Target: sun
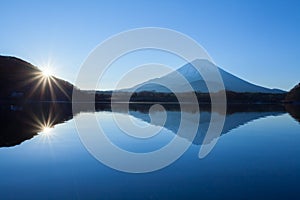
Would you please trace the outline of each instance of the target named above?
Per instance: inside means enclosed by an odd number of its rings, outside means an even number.
[[[39,135],[49,135],[51,133],[52,129],[50,126],[43,126],[41,132],[40,130]]]
[[[42,70],[42,74],[44,77],[48,77],[52,76],[52,72],[51,68],[47,67],[49,68],[46,68]]]
[[[52,140],[53,139],[57,136],[55,136],[54,126],[51,126],[50,124],[48,125],[41,126],[41,128],[39,132],[38,131],[38,135],[40,135],[40,137],[39,137],[44,144],[45,142],[50,144]]]
[[[51,129],[50,127],[44,127],[42,132],[47,133],[49,133]]]

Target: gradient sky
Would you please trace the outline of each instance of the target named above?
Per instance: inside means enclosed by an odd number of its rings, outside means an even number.
[[[288,90],[300,81],[300,1],[265,1],[261,0],[229,1],[222,0],[218,1],[163,1],[159,0],[143,1],[60,1],[14,1],[1,1],[0,22],[0,54],[17,56],[38,66],[45,66],[48,61],[55,67],[54,75],[74,82],[81,65],[90,52],[101,42],[114,34],[134,28],[147,27],[161,27],[173,29],[188,35],[194,39],[206,49],[218,66],[240,77],[253,83],[272,88],[278,88]]]

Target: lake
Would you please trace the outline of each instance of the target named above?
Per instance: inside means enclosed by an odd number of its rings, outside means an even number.
[[[71,104],[50,104],[11,105],[1,104],[0,118],[2,130],[0,140],[0,177],[1,199],[300,199],[300,193],[298,183],[300,179],[300,138],[299,107],[293,107],[258,105],[233,106],[228,109],[223,130],[220,137],[212,138],[207,143],[216,142],[211,151],[203,158],[199,159],[199,150],[203,144],[206,132],[210,122],[211,112],[206,108],[200,109],[200,113],[188,109],[180,112],[176,106],[165,106],[167,119],[162,127],[148,115],[149,105],[132,105],[128,114],[121,109],[113,113],[108,105],[96,105],[96,112],[92,112],[83,105],[81,111],[72,115]],[[166,146],[176,135],[183,111],[189,117],[200,115],[200,122],[195,136],[186,152],[173,163],[162,169],[147,173],[127,173],[115,170],[98,161],[84,146],[77,131],[74,119],[82,119],[94,116],[111,141],[117,146],[130,152],[143,153],[154,151]],[[126,134],[117,126],[114,120],[114,116],[118,116],[120,120],[127,117],[139,126],[155,129],[159,128],[159,132],[148,139],[139,139]],[[183,127],[188,137],[180,136],[183,141],[189,141],[189,127]],[[191,118],[184,119],[192,123]],[[85,126],[89,131],[89,122]],[[127,162],[125,157],[122,162]]]

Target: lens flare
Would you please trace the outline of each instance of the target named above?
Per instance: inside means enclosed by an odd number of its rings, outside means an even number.
[[[42,70],[42,75],[47,78],[51,76],[52,76],[52,72],[51,68],[46,68]]]
[[[52,128],[49,126],[42,126],[44,127],[40,127],[42,128],[41,132],[39,132],[39,135],[49,135],[51,132]]]

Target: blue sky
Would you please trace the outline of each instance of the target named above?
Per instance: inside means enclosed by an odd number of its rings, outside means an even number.
[[[257,84],[273,88],[279,88],[288,90],[300,81],[300,5],[299,1],[258,1],[252,0],[238,1],[199,1],[141,1],[47,1],[1,1],[0,24],[0,54],[17,56],[39,66],[49,62],[55,67],[55,75],[68,80],[74,82],[81,65],[90,52],[101,42],[107,38],[122,31],[143,27],[161,27],[173,29],[188,35],[194,39],[205,48],[217,64],[224,69],[244,79]]]

